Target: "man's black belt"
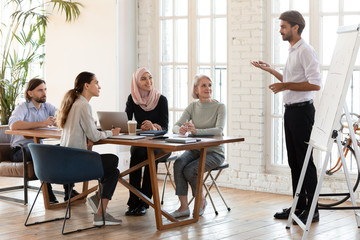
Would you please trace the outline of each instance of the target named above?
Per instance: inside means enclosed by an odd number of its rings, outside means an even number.
[[[313,100],[308,100],[310,101],[300,102],[301,103],[286,104],[284,105],[286,109],[293,108],[303,107],[309,105],[313,104]]]

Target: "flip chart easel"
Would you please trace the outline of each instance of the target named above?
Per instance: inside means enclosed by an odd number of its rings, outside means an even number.
[[[359,47],[359,31],[360,25],[339,27],[337,32],[338,36],[324,89],[321,98],[320,103],[315,115],[315,121],[310,138],[308,147],[291,210],[286,227],[289,230],[292,220],[295,220],[304,231],[302,239],[307,239],[316,206],[325,174],[327,165],[330,157],[332,146],[334,141],[332,137],[333,130],[334,130],[342,112],[344,110],[349,128],[350,134],[352,141],[352,146],[355,151],[355,155],[358,162],[360,161],[360,153],[354,131],[351,127],[352,123],[345,101],[346,95],[352,75],[354,65]],[[313,148],[326,151],[326,154],[321,172],[309,213],[306,225],[295,215],[295,210],[303,183],[306,171]],[[360,227],[360,215],[358,212],[353,190],[351,184],[347,167],[341,144],[340,137],[336,135],[336,138],[343,166],[348,188],[352,203],[358,227]]]

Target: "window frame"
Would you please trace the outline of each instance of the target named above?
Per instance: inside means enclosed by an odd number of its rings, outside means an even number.
[[[154,73],[159,77],[156,78],[158,89],[162,89],[163,83],[161,80],[161,67],[165,65],[169,65],[173,67],[173,83],[175,78],[175,66],[186,65],[188,70],[187,79],[188,77],[187,85],[188,90],[187,105],[193,101],[192,94],[192,85],[194,76],[198,73],[197,69],[201,66],[209,66],[211,70],[210,76],[215,82],[215,67],[220,66],[226,68],[226,72],[228,72],[228,46],[229,42],[228,37],[226,38],[226,42],[227,46],[226,51],[226,62],[219,64],[215,61],[213,56],[215,52],[215,48],[213,43],[214,37],[214,18],[223,17],[226,19],[226,26],[227,36],[228,36],[228,19],[227,14],[214,14],[214,4],[215,0],[210,0],[211,2],[210,15],[204,16],[197,16],[197,1],[188,0],[188,16],[175,16],[175,3],[173,6],[173,15],[168,17],[164,16],[160,16],[160,8],[161,0],[155,0],[155,21],[156,25],[155,30],[156,36],[154,37],[158,47],[155,52],[155,69]],[[188,63],[175,62],[175,45],[173,44],[173,58],[172,62],[162,62],[161,57],[160,33],[161,25],[161,20],[166,19],[173,19],[173,31],[175,28],[175,20],[188,18]],[[210,43],[211,48],[210,57],[210,63],[202,64],[197,62],[197,24],[199,18],[209,18],[210,20],[211,31],[210,32],[211,36]],[[169,122],[169,130],[171,130],[173,125],[176,121],[176,114],[184,111],[184,109],[169,105],[169,120],[173,119],[173,122]],[[228,90],[222,88],[222,93],[226,93],[222,102],[227,105]],[[226,10],[228,13],[228,0],[226,0]],[[228,80],[228,74],[226,74],[225,83],[226,81],[226,87]],[[171,40],[175,43],[175,39]]]
[[[29,64],[28,77],[27,81],[35,77],[43,79],[45,75],[46,55],[46,45],[44,44],[38,51],[42,52],[40,53],[45,53],[45,57],[41,66],[39,61],[34,61]],[[0,12],[0,23],[4,23],[8,24],[9,20],[7,17],[10,17],[13,12],[14,12],[16,8],[14,4],[8,6],[6,1],[1,1],[0,6],[1,7]],[[21,102],[25,100],[23,90],[25,89],[25,85],[24,85],[20,92],[20,93],[16,101],[17,102]],[[4,47],[4,43],[3,41],[6,37],[6,30],[1,37],[1,33],[0,36],[0,48],[2,52]],[[23,48],[14,40],[15,41],[13,44],[12,51],[15,50],[19,53]],[[35,1],[31,4],[40,4],[40,2],[44,2],[46,0],[37,0],[35,3]],[[7,28],[4,29],[7,30]]]

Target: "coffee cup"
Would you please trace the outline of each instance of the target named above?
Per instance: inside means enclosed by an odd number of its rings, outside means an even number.
[[[128,131],[129,135],[136,135],[137,122],[133,120],[129,120],[128,123]]]

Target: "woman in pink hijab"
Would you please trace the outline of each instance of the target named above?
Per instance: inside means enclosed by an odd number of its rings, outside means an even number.
[[[133,119],[133,115],[137,123],[137,128],[143,131],[154,130],[168,130],[168,103],[166,97],[160,94],[153,86],[153,81],[152,76],[149,70],[145,68],[138,68],[132,76],[131,85],[131,93],[128,98],[125,111],[126,111],[129,120]],[[142,169],[138,169],[137,171],[131,173],[129,180],[130,184],[146,195],[150,200],[152,196],[152,192],[149,172],[149,168],[147,165],[144,170],[144,174],[142,179]],[[146,214],[146,210],[149,206],[134,194],[130,191],[130,196],[128,202],[128,210],[124,215],[131,216],[141,216]],[[130,168],[147,159],[147,151],[145,147],[136,147],[132,146],[130,150],[131,154],[130,163]],[[158,154],[162,150],[156,150],[154,154]]]

